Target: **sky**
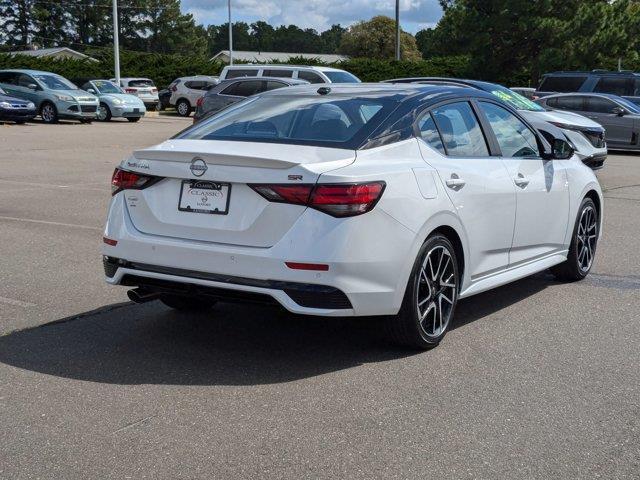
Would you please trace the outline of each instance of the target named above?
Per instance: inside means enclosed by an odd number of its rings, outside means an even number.
[[[395,16],[395,0],[231,0],[233,21],[244,21],[248,23],[263,20],[274,26],[294,24],[302,28],[313,28],[320,32],[329,28],[333,24],[350,25],[360,20],[367,20],[376,15]],[[401,28],[413,34],[422,29],[434,26],[443,14],[438,0],[400,0]],[[182,11],[193,14],[197,23],[206,25],[224,23],[228,19],[227,0],[181,0]]]

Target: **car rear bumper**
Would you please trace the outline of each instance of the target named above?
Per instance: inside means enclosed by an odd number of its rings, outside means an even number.
[[[109,284],[148,287],[150,282],[165,282],[174,290],[178,287],[200,294],[219,296],[226,291],[232,299],[242,293],[269,297],[293,313],[328,316],[385,315],[398,313],[404,295],[408,252],[412,251],[415,234],[383,212],[375,209],[364,215],[340,220],[311,209],[306,210],[294,225],[277,244],[270,248],[248,247],[178,239],[139,232],[132,223],[123,200],[123,195],[117,194],[111,203],[108,222],[104,234],[109,239],[117,241],[116,245],[103,244],[106,280]],[[329,265],[327,271],[298,270],[289,268],[284,262],[297,262]]]

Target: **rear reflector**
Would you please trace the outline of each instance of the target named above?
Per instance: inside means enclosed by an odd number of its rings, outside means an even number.
[[[128,171],[118,168],[117,167],[114,171],[111,182],[112,196],[123,190],[130,189],[140,190],[149,186],[155,183],[161,179],[161,177],[144,175]]]
[[[291,269],[303,270],[320,271],[328,271],[330,267],[326,264],[315,264],[307,263],[289,262],[285,262],[286,266]]]
[[[112,246],[116,246],[118,242],[116,241],[118,240],[114,240],[107,237],[103,237],[103,242],[108,245]]]
[[[383,181],[353,184],[300,184],[296,185],[284,184],[260,184],[248,185],[266,199],[272,202],[286,203],[307,206],[321,211],[335,217],[348,217],[362,214],[371,210],[380,199],[386,185]]]

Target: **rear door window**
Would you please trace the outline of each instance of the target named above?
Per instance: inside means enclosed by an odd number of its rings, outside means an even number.
[[[427,144],[441,153],[446,154],[443,143],[434,121],[432,115],[428,112],[419,120],[418,125],[421,137]]]
[[[14,85],[16,84],[17,74],[13,72],[0,72],[0,83],[8,84],[12,84]]]
[[[247,97],[255,94],[260,92],[262,88],[263,81],[257,80],[253,80],[251,81],[243,81],[237,82],[231,85],[221,92],[222,94],[226,95],[230,95],[243,97]]]
[[[272,77],[291,78],[293,75],[293,70],[281,69],[264,69],[262,75],[263,76],[268,77]]]
[[[546,76],[543,80],[539,87],[539,91],[564,92],[574,92],[579,90],[587,78],[587,76]]]
[[[584,111],[584,96],[567,96],[565,97],[559,97],[555,99],[556,101],[552,106],[559,109],[573,111]]]
[[[432,114],[441,136],[447,155],[458,157],[480,157],[489,156],[489,150],[483,133],[477,118],[468,102],[457,102],[438,107],[432,110]]]
[[[267,91],[285,87],[288,86],[286,83],[275,81],[267,81],[263,83],[267,84],[263,87],[262,91]]]
[[[326,83],[323,78],[319,75],[313,72],[307,71],[298,71],[298,79],[305,80],[313,84],[322,83]]]
[[[245,77],[257,76],[258,70],[256,69],[231,69],[227,71],[226,77],[227,79]]]
[[[603,77],[598,80],[593,92],[602,93],[608,93],[623,96],[632,96],[634,93],[634,78],[614,77]]]

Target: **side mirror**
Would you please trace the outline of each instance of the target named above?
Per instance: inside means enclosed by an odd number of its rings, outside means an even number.
[[[89,93],[96,94],[96,93],[95,89],[91,88],[88,88],[87,91]]]
[[[31,83],[27,85],[27,88],[31,90],[37,90],[38,86],[36,85],[37,84]]]
[[[563,160],[570,159],[574,153],[574,149],[569,142],[566,141],[566,140],[555,138],[552,144],[552,159]]]
[[[612,113],[618,116],[623,116],[627,113],[625,109],[621,107],[617,106],[611,110],[611,114]]]

